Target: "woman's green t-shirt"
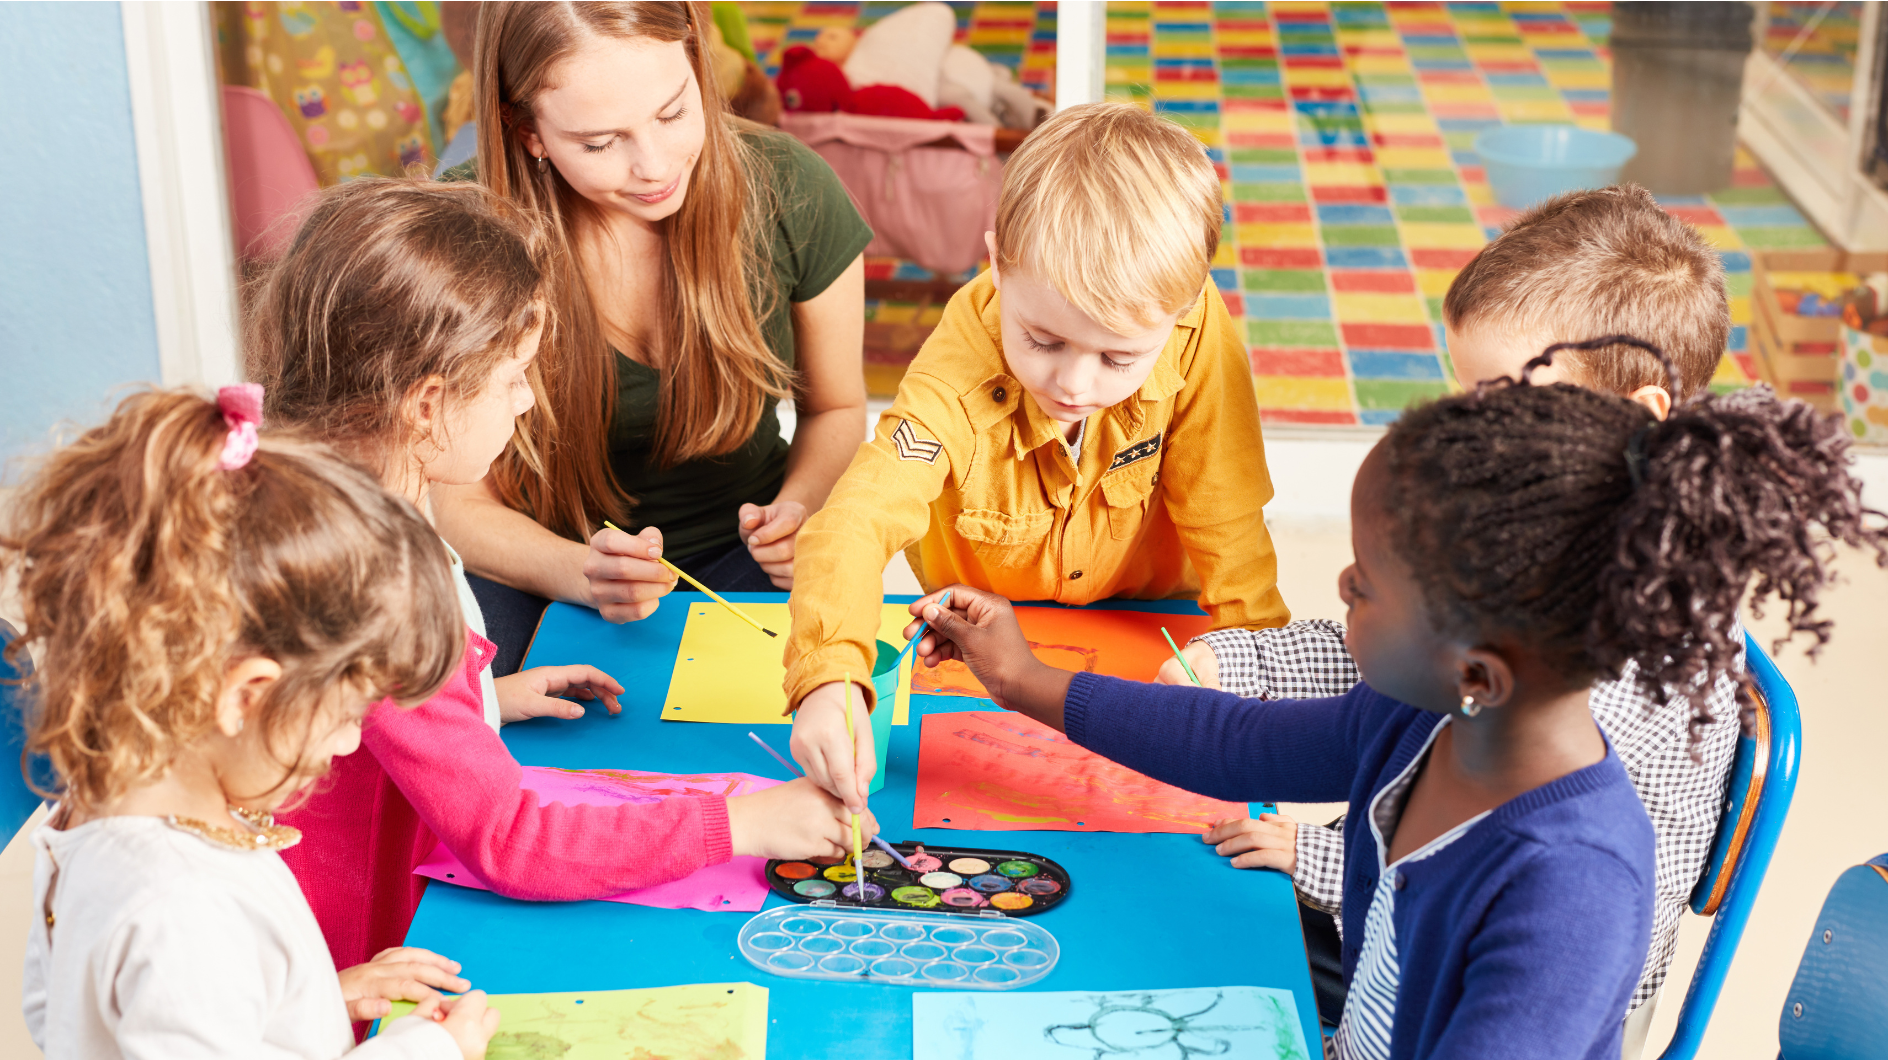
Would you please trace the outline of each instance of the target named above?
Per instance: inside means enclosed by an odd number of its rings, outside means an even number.
[[[633,503],[631,532],[653,525],[662,530],[666,555],[679,561],[739,544],[738,510],[742,503],[771,503],[785,480],[788,444],[781,436],[775,398],[767,398],[755,432],[743,445],[723,456],[689,461],[663,470],[654,461],[660,371],[616,353],[616,408],[608,431],[609,459],[619,484]],[[760,323],[763,339],[786,366],[798,365],[790,304],[810,300],[826,290],[872,240],[872,233],[831,168],[815,152],[788,134],[769,129],[740,132],[757,164],[753,177],[769,184],[777,210],[762,230],[761,261],[763,276],[771,278],[776,293],[770,311]],[[476,162],[468,162],[442,175],[442,179],[476,179]]]

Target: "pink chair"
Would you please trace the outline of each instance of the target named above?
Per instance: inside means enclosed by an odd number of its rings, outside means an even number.
[[[225,85],[221,86],[227,168],[233,221],[239,253],[245,263],[272,261],[283,253],[299,222],[301,211],[320,184],[297,134],[277,104],[267,94],[250,87]]]

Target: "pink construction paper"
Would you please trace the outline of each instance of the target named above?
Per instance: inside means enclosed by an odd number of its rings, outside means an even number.
[[[537,792],[541,804],[590,805],[617,805],[625,803],[653,803],[671,797],[716,794],[733,797],[775,786],[779,781],[744,773],[675,774],[626,770],[570,770],[547,767],[524,767],[521,788]],[[663,908],[758,912],[770,890],[764,876],[765,858],[738,856],[726,862],[704,868],[681,880],[609,896],[603,900]],[[414,872],[437,881],[484,890],[492,889],[467,868],[442,842]]]

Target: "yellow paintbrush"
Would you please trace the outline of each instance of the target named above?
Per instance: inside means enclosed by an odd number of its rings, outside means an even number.
[[[778,637],[776,633],[768,629],[738,607],[725,599],[664,558],[658,556],[656,560],[669,570],[726,608],[736,616],[770,637]],[[626,533],[622,528],[605,519],[604,526]]]
[[[855,874],[856,897],[862,905],[867,901],[865,870],[862,859],[862,840],[860,816],[856,812],[852,816],[852,828]],[[855,756],[855,775],[857,766],[856,741],[850,707],[852,683],[849,672],[845,674],[844,696],[844,713],[849,740],[854,748]]]

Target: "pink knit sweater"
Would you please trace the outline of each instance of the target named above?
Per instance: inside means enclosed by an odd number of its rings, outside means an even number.
[[[732,857],[726,800],[718,796],[667,799],[658,803],[611,806],[539,804],[537,794],[521,788],[521,767],[484,718],[479,676],[495,654],[491,643],[469,629],[465,663],[438,695],[411,710],[384,701],[370,712],[359,752],[338,760],[307,803],[281,820],[303,831],[303,841],[283,853],[316,915],[338,969],[365,962],[382,949],[401,945],[427,882],[412,871],[440,840],[497,893],[519,899],[550,901],[592,899],[675,880]]]

